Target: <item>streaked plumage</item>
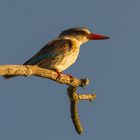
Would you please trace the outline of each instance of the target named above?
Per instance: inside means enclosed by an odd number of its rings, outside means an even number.
[[[40,67],[49,69],[54,70],[58,72],[62,72],[63,71],[72,65],[76,60],[79,54],[80,45],[90,40],[103,39],[108,39],[108,37],[103,35],[94,34],[89,31],[88,28],[84,27],[76,27],[78,28],[73,28],[66,30],[65,30],[54,40],[45,45],[40,51],[27,61],[23,64],[26,65],[36,65]],[[5,76],[5,78],[9,78],[12,76]]]
[[[54,70],[56,70],[60,72],[64,70],[70,66],[70,65],[74,63],[79,53],[79,47],[76,46],[71,40],[67,39],[57,39],[52,41],[46,45],[34,56],[31,59],[24,63],[24,65],[38,65],[40,67],[49,69]]]

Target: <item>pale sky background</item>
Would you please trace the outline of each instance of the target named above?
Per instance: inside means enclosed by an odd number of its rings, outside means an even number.
[[[58,36],[59,33],[63,30],[71,27],[86,26],[92,31],[108,35],[112,38],[111,39],[102,41],[92,41],[81,46],[81,52],[79,57],[75,64],[65,72],[80,78],[89,78],[91,82],[89,86],[84,90],[79,88],[79,93],[96,93],[97,97],[96,101],[91,103],[87,101],[81,101],[79,104],[79,112],[82,123],[84,127],[84,134],[80,136],[75,132],[70,116],[69,109],[69,103],[66,91],[66,86],[58,84],[50,80],[36,77],[19,77],[9,80],[0,79],[0,140],[51,140],[55,139],[62,140],[140,140],[140,61],[140,42],[140,0],[68,0],[70,1],[62,0],[0,0],[0,64],[22,64],[41,48],[44,44]]]

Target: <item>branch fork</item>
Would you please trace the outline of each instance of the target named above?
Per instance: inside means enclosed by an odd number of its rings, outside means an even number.
[[[84,88],[89,84],[89,80],[87,79],[79,79],[75,77],[74,76],[72,82],[70,76],[63,74],[60,75],[60,78],[57,78],[58,76],[57,72],[47,69],[41,68],[37,66],[27,65],[0,65],[0,75],[3,76],[7,75],[16,76],[30,76],[32,75],[44,78],[47,78],[55,81],[59,83],[68,85],[67,92],[67,94],[69,98],[70,103],[70,107],[71,117],[76,130],[79,133],[77,134],[82,134],[83,132],[83,128],[80,121],[78,113],[78,102],[81,100],[87,100],[91,101],[95,99],[96,98],[96,94],[79,94],[77,93],[77,89],[78,87],[82,87]]]

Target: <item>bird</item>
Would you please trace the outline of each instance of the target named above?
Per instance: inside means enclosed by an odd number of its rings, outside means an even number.
[[[35,65],[39,67],[49,69],[57,72],[59,77],[62,72],[68,68],[75,62],[79,55],[80,47],[83,44],[91,40],[102,40],[111,38],[105,35],[104,35],[93,33],[86,27],[77,27],[73,28],[67,29],[61,32],[57,38],[49,42],[32,57],[23,64],[24,65]],[[5,75],[4,77],[7,79],[14,77],[16,76]]]

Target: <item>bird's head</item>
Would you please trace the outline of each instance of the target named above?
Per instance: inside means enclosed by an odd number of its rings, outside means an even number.
[[[84,27],[79,27],[75,28],[72,28],[62,31],[60,35],[58,36],[61,37],[75,39],[81,44],[86,42],[90,40],[98,40],[109,39],[109,37],[104,35],[99,34],[91,33],[88,28]]]

